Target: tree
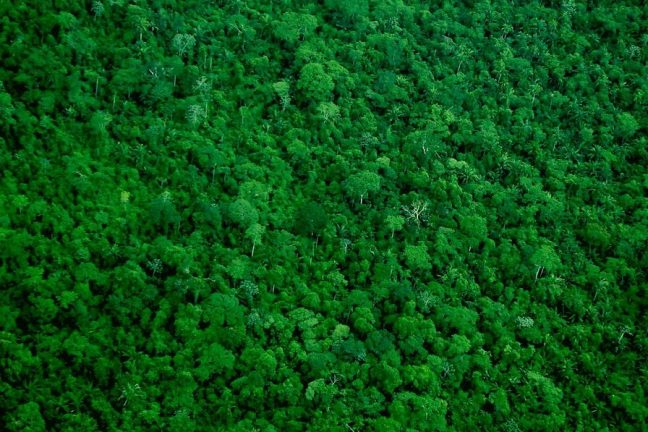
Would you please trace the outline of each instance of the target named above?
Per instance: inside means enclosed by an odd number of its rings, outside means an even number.
[[[285,12],[275,26],[275,36],[282,40],[293,44],[300,40],[304,39],[314,32],[317,26],[317,18],[311,15],[292,12]]]
[[[172,199],[171,193],[169,191],[165,191],[150,203],[149,213],[154,222],[162,225],[166,228],[170,224],[174,224],[179,222],[180,218]]]
[[[396,388],[397,388],[402,384],[402,380],[399,373],[397,369],[386,364],[382,362],[375,366],[372,370],[372,376],[379,384],[384,393],[388,395],[393,394]]]
[[[187,109],[186,117],[191,126],[195,128],[204,122],[207,116],[206,111],[203,106],[196,104],[191,104]]]
[[[198,378],[203,381],[208,379],[215,374],[221,374],[223,371],[232,370],[235,362],[235,357],[231,352],[218,343],[216,342],[202,348],[199,360],[199,366],[196,368],[195,373]]]
[[[96,112],[91,118],[89,123],[91,128],[95,134],[102,137],[106,136],[107,130],[108,125],[112,122],[112,117],[110,114],[103,112]]]
[[[388,227],[391,231],[391,236],[393,239],[395,231],[400,231],[403,227],[405,222],[405,218],[401,216],[395,215],[389,215],[386,219],[386,223]]]
[[[468,238],[468,243],[471,248],[476,247],[481,242],[486,239],[488,234],[486,220],[480,216],[472,215],[461,218],[460,225],[461,230]]]
[[[290,85],[285,81],[279,81],[273,84],[273,89],[280,99],[282,111],[289,107],[291,99],[290,94]]]
[[[358,0],[351,2],[343,0],[326,0],[325,5],[331,8],[338,12],[343,21],[344,22],[351,23],[359,21],[368,15],[369,9],[369,4],[368,0]]]
[[[531,262],[536,268],[535,279],[536,281],[543,275],[545,271],[552,272],[560,268],[561,264],[560,257],[556,253],[551,245],[545,244],[536,250],[531,257]]]
[[[105,11],[105,7],[101,1],[93,1],[91,8],[91,10],[95,17],[95,19],[103,15]]]
[[[624,141],[627,139],[632,137],[639,129],[639,124],[632,114],[627,112],[623,112],[617,116],[618,128],[618,134]]]
[[[18,407],[17,411],[13,414],[14,420],[7,425],[10,431],[41,432],[46,431],[46,424],[41,414],[39,405],[34,402],[28,402]]]
[[[402,209],[408,221],[416,223],[417,226],[420,226],[422,222],[426,221],[426,216],[428,205],[425,201],[418,200],[408,206],[403,206]]]
[[[149,12],[138,6],[134,5],[129,5],[127,11],[127,18],[130,23],[138,33],[140,43],[143,39],[143,33],[149,30],[151,24],[150,19]]]
[[[361,204],[363,203],[363,199],[371,192],[377,192],[380,188],[380,176],[370,171],[362,171],[356,174],[351,175],[345,183],[345,187],[348,194],[355,198],[359,198]]]
[[[315,105],[321,102],[328,101],[331,97],[334,86],[333,78],[326,73],[323,65],[318,63],[309,63],[302,68],[300,72],[299,79],[297,83],[297,87],[302,93],[306,100]]]
[[[250,239],[252,243],[251,255],[253,258],[254,254],[256,245],[262,243],[262,238],[265,232],[265,227],[257,223],[253,223],[245,232],[245,236]]]
[[[243,198],[239,198],[229,205],[228,209],[228,213],[230,220],[244,229],[247,229],[258,221],[259,216],[258,212],[250,202]]]
[[[404,252],[405,260],[409,268],[413,270],[419,270],[426,271],[432,269],[431,260],[429,255],[427,246],[423,243],[419,243],[418,245],[406,245]]]
[[[184,57],[192,50],[196,43],[195,37],[189,34],[176,34],[171,41],[172,47],[180,57]]]
[[[328,222],[328,217],[324,208],[320,205],[312,201],[310,201],[300,206],[295,213],[295,219],[294,226],[297,233],[303,235],[317,235],[324,229]]]
[[[317,110],[318,114],[324,123],[335,123],[339,119],[340,115],[340,111],[338,106],[331,102],[323,102],[318,105]]]

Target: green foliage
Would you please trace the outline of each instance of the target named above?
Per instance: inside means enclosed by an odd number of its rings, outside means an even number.
[[[245,232],[245,236],[252,242],[252,248],[251,255],[254,256],[254,251],[256,246],[262,243],[262,239],[265,232],[265,227],[257,223],[253,223]]]
[[[15,413],[13,414],[14,420],[7,423],[8,430],[15,431],[42,432],[46,431],[46,426],[45,421],[42,417],[38,404],[34,402],[29,402],[19,406]]]
[[[287,42],[294,43],[300,40],[304,39],[312,34],[317,26],[317,18],[311,15],[291,12],[285,12],[280,18],[275,28],[275,35],[279,38]]]
[[[304,100],[309,103],[314,104],[321,102],[328,101],[331,97],[335,85],[331,76],[327,74],[322,64],[316,63],[309,63],[303,67],[299,73],[299,79],[297,82],[297,89],[300,90]]]
[[[423,243],[416,245],[406,245],[404,251],[404,255],[406,263],[409,268],[413,270],[424,270],[422,271],[430,270],[432,266],[431,263],[431,259],[428,253],[428,247]]]
[[[391,237],[394,237],[394,233],[403,229],[405,222],[405,218],[401,216],[393,215],[388,215],[385,221],[387,225],[387,226],[391,231]]]
[[[315,202],[310,201],[300,206],[297,210],[295,216],[295,228],[296,232],[302,235],[315,235],[322,231],[327,224],[328,220],[328,217],[323,207]]]
[[[187,34],[176,34],[173,38],[171,42],[172,47],[180,57],[186,56],[195,45],[197,43],[193,35]]]
[[[648,424],[646,353],[648,349],[648,137],[648,23],[645,2],[517,2],[494,0],[453,2],[330,0],[315,2],[242,0],[71,1],[0,1],[0,431],[29,431],[636,431]]]
[[[152,201],[149,208],[149,213],[152,220],[156,223],[166,225],[179,222],[179,216],[176,208],[173,202],[171,194],[169,191],[165,191]]]
[[[364,198],[371,192],[377,192],[380,188],[380,176],[372,172],[366,170],[350,176],[345,183],[345,187],[348,194],[352,197],[359,199],[360,203],[362,204]]]
[[[242,228],[247,229],[257,222],[259,218],[258,212],[250,202],[243,198],[239,198],[228,206],[228,213],[230,220]]]

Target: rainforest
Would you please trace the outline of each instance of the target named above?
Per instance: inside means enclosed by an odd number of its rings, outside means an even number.
[[[648,6],[642,0],[318,0],[0,0],[0,430],[11,432],[196,432],[641,431],[648,422]]]

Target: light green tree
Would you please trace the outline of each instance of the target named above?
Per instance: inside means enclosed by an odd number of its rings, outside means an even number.
[[[299,79],[297,83],[297,88],[301,91],[305,98],[309,100],[313,103],[317,103],[325,101],[331,98],[332,92],[334,88],[334,83],[332,77],[326,73],[323,65],[318,63],[310,63],[301,68]]]
[[[535,280],[536,280],[544,274],[545,270],[551,272],[557,269],[561,266],[561,262],[560,258],[551,245],[543,245],[532,254],[531,259],[531,263],[536,267]]]
[[[355,198],[359,198],[361,205],[365,197],[371,192],[377,192],[380,188],[380,176],[370,171],[363,171],[350,176],[346,182],[346,189],[349,194]]]
[[[430,256],[429,255],[427,246],[422,242],[417,245],[406,245],[404,250],[405,260],[409,268],[413,270],[422,270],[424,271],[429,270],[432,268]]]
[[[403,227],[405,222],[405,218],[401,216],[395,215],[389,215],[386,219],[386,223],[388,227],[391,231],[391,236],[393,239],[395,231],[400,231]]]
[[[256,246],[262,244],[262,238],[265,232],[265,227],[257,223],[253,223],[245,232],[245,236],[250,239],[252,243],[251,255],[253,258]]]

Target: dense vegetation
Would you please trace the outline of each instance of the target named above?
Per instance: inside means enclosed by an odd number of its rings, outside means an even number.
[[[563,431],[637,431],[648,423],[648,139],[648,8],[640,1],[546,1],[282,0],[4,0],[0,6],[0,423],[6,431]]]

